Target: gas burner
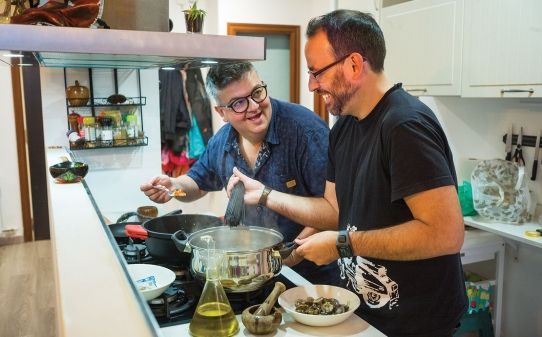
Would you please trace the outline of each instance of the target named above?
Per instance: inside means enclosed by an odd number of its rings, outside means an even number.
[[[182,282],[176,280],[170,286],[161,296],[148,302],[151,310],[157,319],[162,320],[170,320],[180,316],[189,311],[194,309],[197,300],[195,294],[191,294],[184,289]]]
[[[122,253],[127,263],[131,264],[132,263],[142,263],[149,262],[153,259],[149,254],[144,244],[129,243],[122,248]]]

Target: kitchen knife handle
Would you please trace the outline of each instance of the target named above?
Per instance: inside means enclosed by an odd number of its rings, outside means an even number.
[[[536,180],[538,165],[538,160],[535,159],[533,162],[532,173],[531,179],[532,181]]]

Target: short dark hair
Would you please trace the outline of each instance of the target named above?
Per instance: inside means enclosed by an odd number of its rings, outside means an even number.
[[[223,64],[219,64],[210,68],[206,78],[206,87],[209,94],[216,100],[218,90],[222,90],[231,83],[237,81],[241,80],[245,75],[255,69],[253,65],[249,62],[240,62],[242,63]]]
[[[315,18],[309,21],[305,35],[309,38],[313,36],[322,29],[327,35],[328,40],[334,51],[337,58],[355,52],[360,53],[369,63],[374,71],[378,73],[383,71],[386,51],[385,42],[383,33],[374,18],[369,14],[353,10],[337,10]]]

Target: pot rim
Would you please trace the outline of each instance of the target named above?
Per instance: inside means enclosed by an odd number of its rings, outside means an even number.
[[[271,245],[255,249],[239,250],[231,250],[219,248],[224,251],[226,255],[230,255],[249,254],[262,251],[262,250],[273,249],[285,241],[282,233],[274,229],[264,227],[256,226],[239,226],[235,227],[225,226],[217,226],[200,230],[193,233],[184,233],[187,237],[186,242],[186,246],[188,246],[193,250],[205,250],[208,248],[204,247],[194,246],[191,242],[210,232],[218,232],[226,230],[249,230],[270,233],[278,237],[279,241]]]

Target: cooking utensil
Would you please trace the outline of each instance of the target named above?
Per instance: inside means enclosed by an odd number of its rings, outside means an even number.
[[[521,166],[525,166],[525,161],[523,157],[522,150],[523,127],[520,127],[520,130],[517,141],[516,149],[513,156],[513,161],[517,163],[517,164]]]
[[[126,225],[126,234],[130,237],[145,240],[147,249],[150,255],[160,260],[178,265],[187,265],[190,261],[190,253],[179,253],[172,239],[172,234],[181,230],[187,235],[204,229],[223,225],[222,221],[216,217],[207,215],[189,214],[180,214],[178,215],[170,215],[160,216],[146,221],[141,225]]]
[[[506,155],[505,160],[511,161],[512,159],[512,145],[513,129],[513,125],[510,127],[506,137],[506,142],[505,149]]]
[[[201,230],[188,235],[181,231],[176,232],[172,237],[177,249],[183,253],[191,253],[190,266],[191,272],[196,279],[204,284],[206,267],[205,260],[207,247],[209,240],[215,241],[215,248],[225,252],[224,263],[225,268],[222,273],[221,281],[224,288],[227,292],[246,292],[259,289],[266,284],[279,273],[282,267],[282,260],[279,250],[283,240],[283,235],[279,232],[268,228],[251,226],[242,226],[238,227],[220,226]]]
[[[186,192],[185,192],[181,189],[176,189],[172,191],[166,187],[162,185],[154,185],[153,187],[164,191],[167,192],[170,197],[182,197],[186,196]]]
[[[225,214],[224,219],[225,224],[232,227],[239,226],[244,218],[244,200],[245,188],[243,182],[239,181],[232,190]]]
[[[244,310],[241,315],[242,321],[245,326],[251,333],[258,334],[268,334],[276,330],[280,324],[282,319],[282,316],[280,312],[275,310],[274,305],[280,295],[286,290],[286,286],[280,282],[276,282],[272,291],[262,304],[249,307]]]
[[[538,137],[536,138],[535,147],[535,152],[532,169],[532,173],[531,180],[536,180],[537,172],[538,168],[538,164],[540,152],[540,139],[542,136],[542,129],[539,133]]]

